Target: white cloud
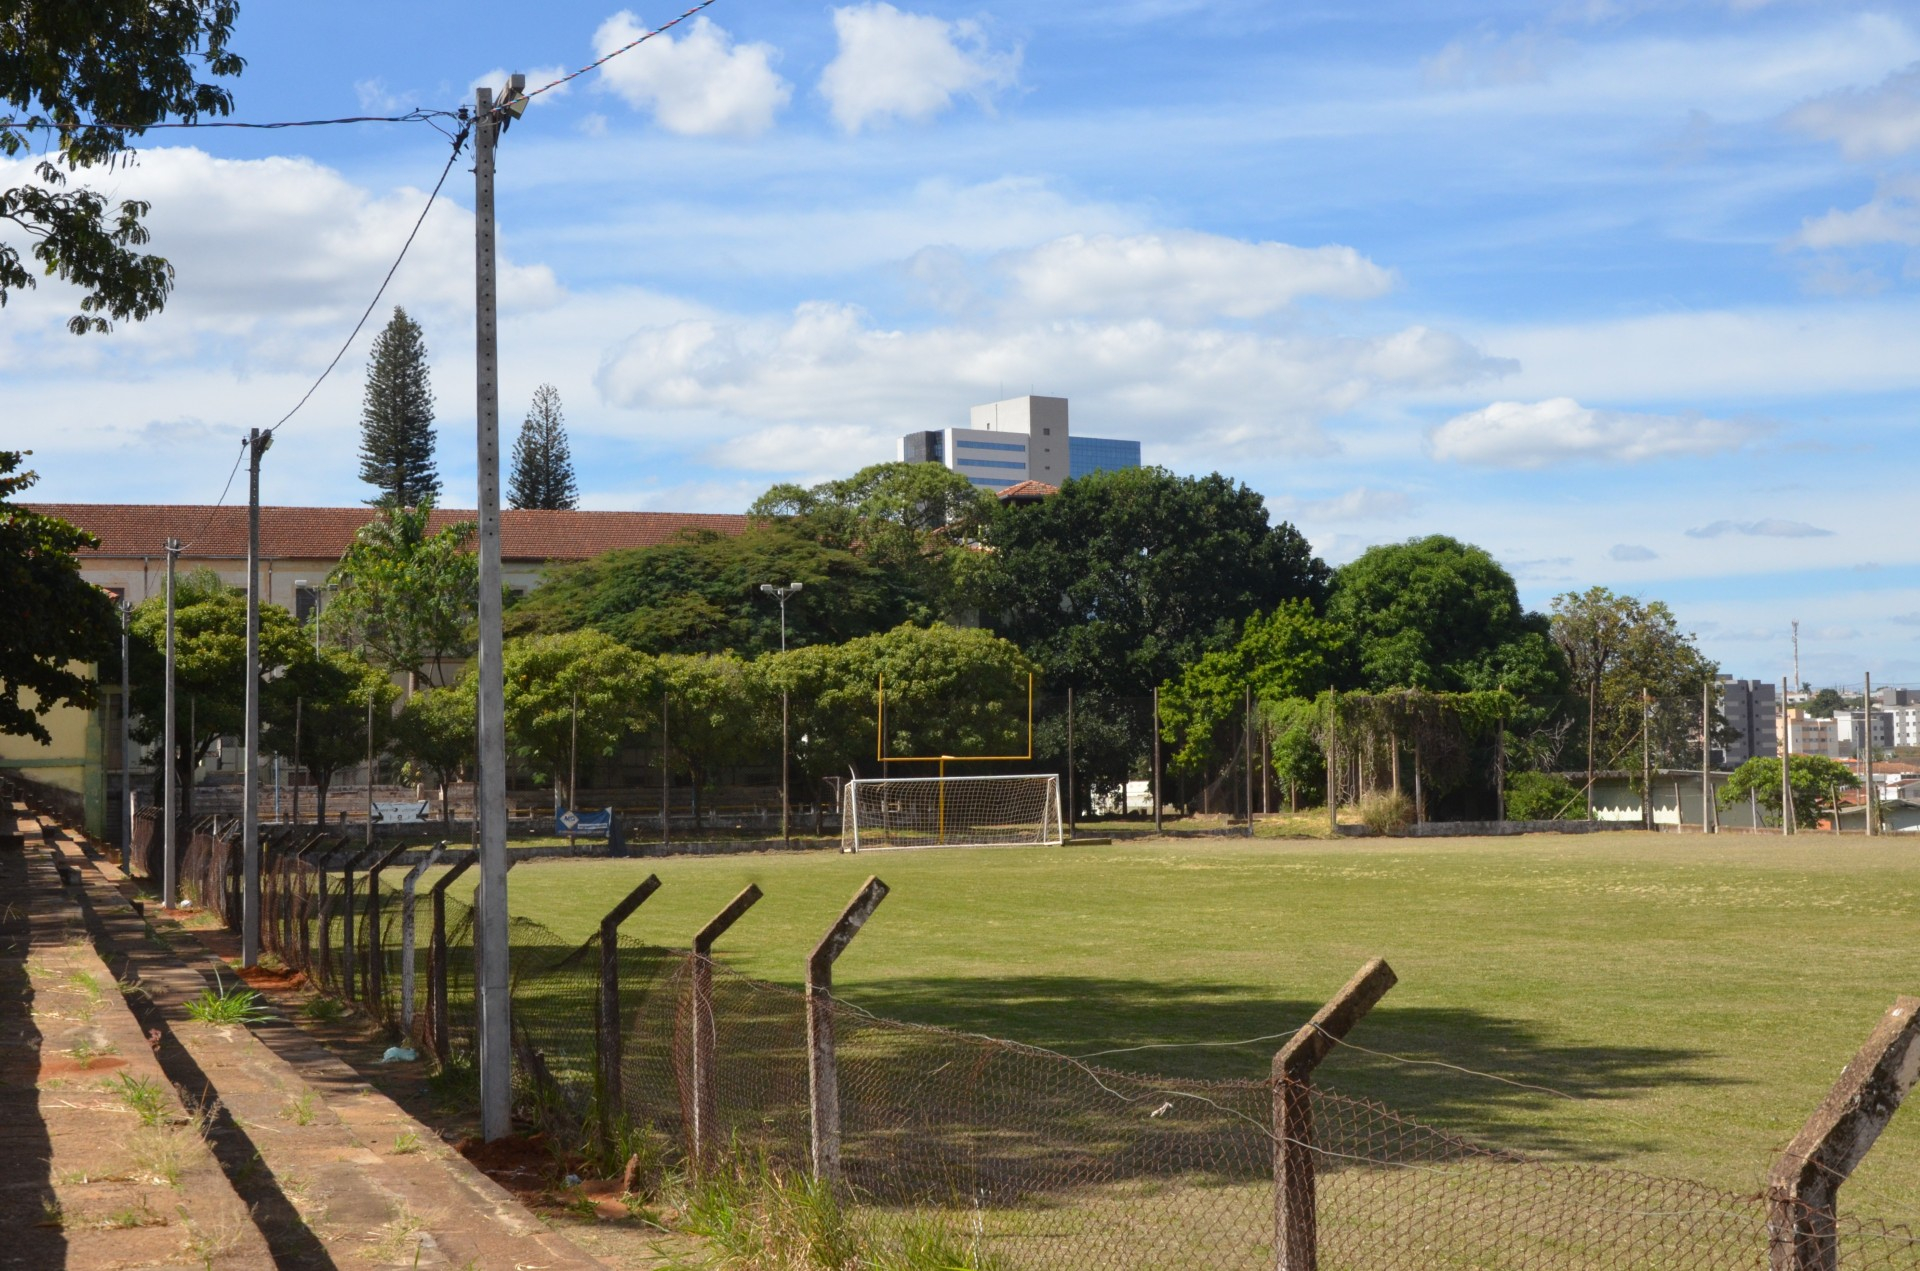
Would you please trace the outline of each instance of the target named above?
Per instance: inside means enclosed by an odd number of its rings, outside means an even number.
[[[1691,416],[1672,416],[1597,410],[1584,407],[1572,398],[1562,397],[1531,403],[1505,400],[1452,418],[1433,432],[1430,443],[1435,458],[1491,467],[1533,469],[1570,461],[1631,462],[1675,456],[1708,454],[1733,449],[1746,440],[1746,430],[1727,422]]]
[[[383,80],[378,78],[355,81],[354,88],[362,113],[384,115],[396,113],[401,105],[399,97],[389,92]]]
[[[842,477],[881,458],[891,458],[898,435],[883,428],[851,423],[823,423],[819,424],[780,424],[750,431],[714,449],[707,457],[715,465],[771,472],[805,471],[809,482]]]
[[[1860,632],[1854,627],[1842,625],[1826,625],[1813,628],[1808,634],[1813,640],[1832,641],[1845,641],[1859,638]]]
[[[1463,384],[1507,369],[1451,334],[1417,326],[1378,338],[1304,338],[1152,321],[987,322],[910,330],[879,328],[854,306],[808,302],[786,322],[698,319],[642,329],[611,353],[598,376],[602,394],[617,405],[654,412],[679,410],[762,424],[869,424],[878,437],[954,419],[966,405],[1025,390],[1069,395],[1084,431],[1123,428],[1160,448],[1150,462],[1191,453],[1219,463],[1241,448],[1291,447],[1295,454],[1327,453],[1335,447],[1319,428],[1322,420],[1389,391]]]
[[[1742,522],[1719,520],[1704,526],[1685,530],[1686,535],[1695,538],[1716,538],[1731,534],[1750,536],[1792,538],[1832,536],[1833,532],[1807,523],[1777,518],[1767,518],[1758,521]]]
[[[1411,512],[1414,502],[1405,492],[1382,490],[1361,486],[1329,498],[1306,500],[1285,496],[1273,500],[1276,510],[1284,515],[1317,524],[1323,523],[1388,520],[1402,518]]]
[[[1848,158],[1867,159],[1899,154],[1920,145],[1920,63],[1893,73],[1871,89],[1847,88],[1809,100],[1788,113],[1786,123],[1797,131],[1837,144]]]
[[[986,105],[994,92],[1014,84],[1021,59],[1019,51],[992,50],[979,23],[970,20],[948,21],[930,15],[905,13],[885,2],[835,8],[833,17],[840,50],[824,71],[818,85],[837,123],[849,133],[890,118],[923,121],[949,108],[957,95],[967,94]]]
[[[1658,559],[1658,554],[1644,546],[1633,544],[1614,544],[1608,552],[1609,559],[1619,562],[1642,562]]]
[[[1277,242],[1250,242],[1192,230],[1132,235],[1067,235],[1006,261],[1022,300],[1047,312],[1109,315],[1134,314],[1192,318],[1219,315],[1248,318],[1265,315],[1307,294],[1361,300],[1378,296],[1393,286],[1394,275],[1347,246],[1304,248]]]
[[[1882,244],[1920,245],[1920,177],[1908,175],[1890,178],[1879,183],[1873,198],[1859,207],[1849,210],[1836,209],[1805,221],[1795,241],[1799,245],[1818,250],[1842,249]]]
[[[690,135],[756,135],[767,130],[791,98],[791,86],[771,68],[777,50],[765,43],[734,44],[730,35],[702,15],[677,40],[673,34],[660,34],[601,67],[599,82],[638,110],[651,110],[660,126],[672,132]],[[624,10],[606,20],[595,33],[592,45],[597,56],[603,56],[643,35],[646,31],[632,12]]]
[[[509,71],[503,67],[497,67],[469,80],[465,99],[471,103],[477,90],[484,87],[493,91],[496,102],[501,98],[509,81]],[[530,68],[524,71],[528,90],[532,91],[559,79],[574,68],[556,64],[548,66]],[[572,90],[572,81],[546,89],[541,95],[555,98],[567,95]]]

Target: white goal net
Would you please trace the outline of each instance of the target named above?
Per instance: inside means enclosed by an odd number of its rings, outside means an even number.
[[[914,848],[1008,845],[1059,845],[1063,838],[1058,776],[1034,775],[854,779],[843,789],[842,850],[850,852]]]

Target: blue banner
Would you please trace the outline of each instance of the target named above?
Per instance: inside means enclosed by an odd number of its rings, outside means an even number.
[[[571,810],[560,810],[555,817],[555,833],[562,836],[571,835],[589,837],[605,837],[609,834],[613,820],[613,810],[608,808],[598,812],[577,813]]]

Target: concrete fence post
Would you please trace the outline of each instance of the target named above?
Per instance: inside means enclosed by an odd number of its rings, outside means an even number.
[[[1372,958],[1276,1055],[1272,1067],[1275,1200],[1275,1271],[1317,1271],[1317,1212],[1313,1149],[1315,1140],[1311,1101],[1312,1075],[1317,1066],[1398,980],[1384,959]]]
[[[711,958],[714,944],[764,893],[751,883],[695,935],[690,962],[691,990],[691,1061],[690,1066],[691,1106],[683,1110],[683,1120],[688,1129],[692,1161],[698,1170],[718,1139],[716,1122],[715,1077],[715,1032],[712,1003],[713,972]]]
[[[468,849],[429,889],[432,913],[432,929],[430,939],[428,999],[429,1031],[436,1060],[444,1066],[451,1057],[448,1023],[448,968],[445,893],[450,884],[478,861],[477,853]]]
[[[832,966],[890,890],[877,876],[869,878],[813,951],[807,965],[806,993],[811,1143],[811,1162],[815,1178],[832,1184],[840,1181],[841,1131],[832,994]]]
[[[421,860],[408,870],[403,881],[402,939],[401,950],[402,993],[401,1022],[404,1042],[411,1048],[415,1040],[415,907],[417,882],[423,872],[438,861],[447,850],[447,843],[443,840],[436,843]]]
[[[602,918],[599,927],[599,974],[596,1040],[596,1085],[597,1131],[603,1151],[611,1149],[616,1118],[624,1103],[620,1065],[621,1061],[622,1023],[619,1001],[618,934],[620,925],[662,885],[656,875],[650,874]]]
[[[1769,1172],[1767,1185],[1770,1271],[1838,1271],[1837,1191],[1865,1156],[1920,1076],[1920,997],[1901,996],[1894,1003],[1841,1074],[1827,1096]]]
[[[384,967],[380,911],[379,874],[407,849],[407,844],[403,842],[382,853],[367,871],[367,897],[365,926],[367,933],[367,972],[365,977],[366,1005],[377,1013],[384,1009]]]

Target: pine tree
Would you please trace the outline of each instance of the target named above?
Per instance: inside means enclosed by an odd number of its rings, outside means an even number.
[[[440,487],[434,460],[434,407],[422,329],[398,306],[391,320],[374,342],[364,396],[362,417],[361,478],[381,491],[369,504],[417,507],[436,498]]]
[[[577,505],[578,493],[564,426],[559,393],[553,385],[543,383],[535,391],[530,409],[518,436],[513,456],[508,495],[511,506],[518,509],[572,509]]]

